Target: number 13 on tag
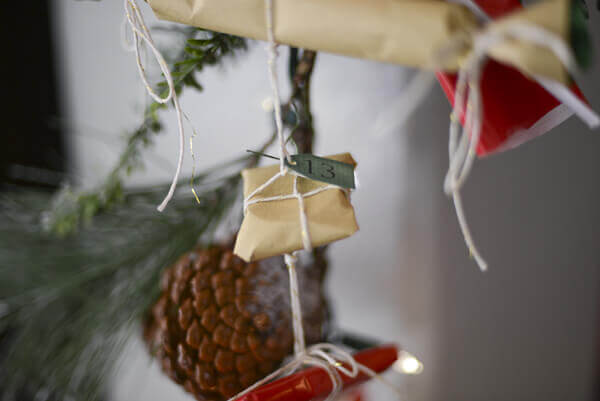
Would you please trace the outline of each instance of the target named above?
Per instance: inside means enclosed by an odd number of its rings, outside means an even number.
[[[287,166],[301,175],[314,180],[324,182],[346,188],[355,189],[354,168],[352,164],[345,163],[335,160],[320,157],[309,154],[298,154],[290,156],[294,164],[286,163]]]

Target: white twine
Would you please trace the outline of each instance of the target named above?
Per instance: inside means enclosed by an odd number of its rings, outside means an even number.
[[[312,250],[311,240],[306,213],[304,206],[304,198],[313,196],[330,189],[336,189],[343,190],[343,188],[329,184],[315,189],[305,193],[300,193],[298,185],[298,175],[295,171],[288,171],[282,173],[281,171],[277,173],[249,194],[244,200],[244,214],[246,214],[248,207],[254,204],[266,202],[279,201],[293,199],[298,199],[302,241],[305,250],[310,251]],[[254,198],[277,180],[288,174],[294,175],[293,184],[293,194],[277,195],[269,197]]]
[[[327,343],[316,344],[307,348],[305,344],[299,289],[296,270],[297,257],[293,254],[285,254],[284,259],[288,270],[290,285],[290,299],[294,339],[294,356],[291,361],[230,399],[235,400],[251,392],[261,386],[281,376],[288,375],[305,365],[321,367],[326,372],[332,383],[332,390],[325,400],[330,401],[336,397],[343,387],[343,382],[340,372],[351,378],[356,378],[361,371],[370,377],[379,377],[377,373],[356,361],[349,353],[337,346]],[[273,28],[273,0],[265,0],[266,17],[269,43],[267,48],[268,54],[268,67],[272,87],[278,138],[280,150],[280,171],[249,194],[244,200],[244,214],[250,206],[257,203],[294,199],[298,199],[300,221],[303,245],[304,249],[310,251],[312,247],[304,201],[304,197],[309,197],[330,189],[344,189],[330,184],[302,194],[298,189],[298,173],[288,170],[285,162],[293,163],[287,150],[283,134],[283,126],[281,118],[281,106],[279,98],[278,80],[275,65],[278,56]],[[255,197],[279,179],[289,174],[293,174],[293,194],[280,195],[255,199]],[[393,384],[383,381],[389,386],[397,391]]]
[[[302,194],[296,193],[285,195],[279,195],[271,197],[267,197],[258,199],[253,199],[247,198],[245,204],[245,210],[249,206],[253,204],[265,202],[284,200],[297,198],[299,197],[304,198],[312,196],[329,189],[337,189],[341,190],[342,188],[332,185],[328,185],[326,186],[320,187],[308,192]],[[307,226],[307,225],[301,222],[302,226]],[[297,175],[295,172],[289,173],[291,174]],[[279,178],[279,176],[275,178]]]
[[[265,7],[268,44],[267,48],[268,58],[267,62],[271,86],[273,94],[272,97],[275,114],[275,119],[279,144],[280,158],[280,172],[284,173],[287,169],[285,162],[292,163],[289,153],[286,148],[283,133],[283,125],[281,113],[281,104],[280,100],[278,78],[276,62],[278,55],[277,44],[274,37],[273,12],[273,0],[265,0]]]
[[[293,193],[296,197],[298,201],[301,226],[301,237],[303,241],[304,250],[311,251],[312,249],[310,234],[308,228],[308,224],[307,217],[305,209],[304,204],[303,194],[300,193],[298,189],[298,174],[294,174]],[[326,189],[335,188],[335,187],[327,184]]]
[[[136,61],[139,74],[149,95],[158,103],[164,104],[172,100],[176,111],[179,137],[179,153],[176,171],[173,178],[167,195],[157,209],[162,212],[173,197],[182,168],[184,151],[184,140],[183,115],[175,88],[172,75],[168,66],[164,58],[156,46],[153,40],[150,32],[146,25],[142,14],[137,4],[137,0],[124,0],[125,15],[133,34],[134,49],[136,56]],[[167,82],[168,88],[168,92],[166,96],[162,97],[153,90],[148,81],[147,75],[141,59],[141,45],[143,41],[151,50]],[[127,43],[126,36],[122,36],[124,43]]]
[[[294,352],[296,356],[301,356],[305,351],[305,339],[303,327],[302,313],[299,294],[299,287],[297,277],[296,266],[295,266],[297,259],[295,255],[285,254],[284,258],[286,265],[288,268],[290,287],[290,303],[292,311],[292,316],[294,339]]]

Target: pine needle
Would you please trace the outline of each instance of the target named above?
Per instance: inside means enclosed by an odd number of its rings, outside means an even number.
[[[212,231],[224,218],[239,195],[239,174],[220,178],[214,173],[200,176],[197,192],[202,202],[198,205],[188,191],[174,199],[165,213],[156,212],[155,205],[165,188],[157,187],[124,194],[123,201],[100,213],[73,236],[61,237],[45,230],[42,223],[44,210],[50,200],[48,194],[27,192],[4,195],[0,199],[0,333],[5,333],[0,339],[0,395],[7,399],[20,399],[24,393],[40,399],[91,401],[101,399],[106,392],[103,385],[115,369],[115,362],[129,337],[141,329],[140,319],[159,293],[159,278],[162,270],[197,243],[201,235]]]

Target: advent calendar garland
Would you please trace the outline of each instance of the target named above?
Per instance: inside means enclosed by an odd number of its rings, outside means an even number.
[[[323,181],[332,176],[328,166],[318,178],[292,167],[294,163],[317,162],[312,153],[313,130],[309,91],[315,51],[290,49],[291,100],[282,106],[274,79],[276,133],[259,151],[279,139],[280,166],[256,168],[257,158],[245,158],[212,172],[180,180],[179,184],[192,182],[199,204],[186,192],[175,192],[183,154],[183,114],[177,96],[184,89],[202,89],[194,74],[247,47],[244,38],[188,27],[171,28],[188,39],[172,61],[164,58],[155,45],[135,0],[123,1],[132,30],[140,74],[154,101],[144,114],[144,123],[132,133],[119,163],[98,190],[74,193],[65,188],[52,202],[40,194],[2,199],[0,208],[4,223],[0,228],[0,271],[0,346],[9,351],[0,357],[0,393],[16,399],[19,394],[51,395],[58,399],[97,400],[105,393],[104,380],[113,372],[124,343],[144,315],[144,332],[150,350],[170,377],[199,399],[223,400],[242,392],[242,399],[309,400],[314,397],[333,397],[343,386],[385,370],[397,357],[396,347],[383,347],[351,355],[348,350],[326,342],[327,313],[322,288],[324,276],[323,249],[297,253],[353,234],[357,229],[349,186]],[[455,109],[451,131],[450,168],[445,190],[455,195],[460,222],[465,229],[457,192],[476,156],[509,148],[547,131],[575,112],[592,127],[598,121],[570,76],[585,46],[581,30],[568,19],[579,11],[566,0],[547,0],[523,10],[517,0],[464,2],[468,7],[442,1],[373,0],[368,2],[274,0],[149,0],[159,17],[217,30],[270,41],[269,75],[274,78],[277,42],[439,70],[437,74]],[[140,148],[162,129],[157,114],[172,100],[178,113],[180,158],[173,183],[140,191],[123,190],[123,177],[139,165]],[[233,256],[232,244],[216,246],[215,229],[239,225],[230,210],[233,205],[246,213],[238,241],[239,253],[248,263]],[[154,89],[138,54],[143,44],[148,44],[166,80]],[[511,101],[523,91],[535,108],[515,111]],[[244,169],[244,200],[240,201],[239,171]],[[481,267],[485,266],[465,230],[465,237]],[[150,209],[166,191],[159,215]],[[510,83],[501,87],[506,97],[491,89],[496,81]],[[286,376],[308,364],[318,367]],[[294,145],[299,155],[290,154],[287,146]],[[386,358],[371,358],[383,349]],[[466,127],[459,137],[459,119]],[[449,59],[435,57],[441,49]],[[352,157],[344,161],[353,171]],[[314,392],[305,391],[309,382]]]
[[[442,2],[435,4],[434,18],[451,14],[460,28],[445,38],[435,38],[425,47],[429,53],[419,61],[423,67],[453,71],[458,68],[459,73],[456,85],[456,97],[451,121],[449,150],[450,166],[444,185],[445,191],[453,196],[460,225],[469,249],[483,271],[487,266],[476,248],[465,220],[459,190],[470,170],[482,132],[483,118],[480,86],[482,73],[487,58],[491,57],[513,66],[537,79],[546,89],[562,100],[592,126],[599,124],[599,119],[582,100],[573,95],[562,85],[568,81],[568,72],[574,73],[576,69],[574,57],[565,37],[565,21],[568,9],[566,0],[550,0],[515,16],[508,17],[497,23],[490,23],[478,30],[465,9],[453,8]],[[244,223],[236,244],[235,252],[249,262],[272,255],[284,253],[289,274],[294,344],[294,357],[291,361],[264,379],[253,384],[235,396],[243,396],[280,375],[288,374],[304,364],[318,366],[325,370],[331,379],[333,392],[326,398],[332,399],[342,384],[338,370],[354,378],[360,370],[372,376],[376,374],[330,343],[306,348],[295,266],[296,252],[301,249],[311,251],[314,242],[322,244],[344,237],[323,234],[322,226],[314,225],[315,216],[310,217],[310,210],[324,209],[335,215],[336,207],[331,201],[321,207],[309,203],[321,194],[336,191],[336,186],[331,184],[308,190],[300,190],[301,175],[289,170],[297,161],[293,161],[284,140],[283,123],[275,63],[276,59],[275,14],[273,0],[264,0],[264,31],[269,42],[268,66],[272,85],[277,138],[279,143],[279,171],[261,175],[254,186],[249,183],[250,171],[245,176]],[[140,37],[154,49],[152,40],[134,0],[124,0],[137,45]],[[275,222],[287,220],[284,203],[298,208],[299,226],[286,224],[280,228],[268,219],[273,216]],[[211,14],[211,9],[220,7],[216,4],[200,8],[200,15],[183,16],[183,20],[203,24],[202,13]],[[251,229],[245,226],[251,205],[254,209],[266,203]],[[281,0],[284,15],[297,7],[299,13],[312,14],[314,10],[303,9],[298,4]],[[230,383],[229,387],[221,387],[221,394],[233,395],[241,389]],[[305,36],[296,32],[287,37],[288,43],[299,43]],[[179,165],[169,194],[158,210],[163,209],[171,196],[179,173]],[[174,98],[179,120],[180,138],[183,134],[178,100]],[[172,18],[180,18],[176,8],[169,7],[166,11]],[[419,9],[415,15],[424,19],[429,15],[426,9]],[[294,178],[289,183],[277,188],[278,181],[284,181],[289,174]],[[350,55],[358,48],[340,46]],[[390,53],[402,55],[405,49],[394,48]],[[327,50],[338,45],[334,40],[323,48]],[[527,57],[527,52],[536,51],[536,60]],[[464,128],[460,130],[457,120],[464,117]],[[469,87],[469,104],[465,104],[467,83]],[[323,3],[330,7],[335,7],[335,0]],[[310,45],[310,38],[307,46],[320,48],[321,42]],[[260,12],[260,2],[250,5]],[[170,94],[174,94],[172,81],[169,77]],[[345,368],[341,359],[351,366],[349,371]],[[146,83],[143,68],[139,67],[142,78]],[[188,381],[188,390],[195,387]],[[180,163],[182,152],[180,140]],[[132,19],[129,10],[136,16]],[[263,23],[262,16],[257,26]],[[436,23],[443,24],[444,18]]]

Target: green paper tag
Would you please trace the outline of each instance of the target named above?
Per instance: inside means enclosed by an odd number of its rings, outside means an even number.
[[[343,188],[355,189],[354,168],[352,164],[345,163],[335,160],[320,157],[310,154],[297,154],[290,157],[295,164],[291,164],[286,161],[286,165],[291,169],[300,174],[310,179],[336,185]]]

